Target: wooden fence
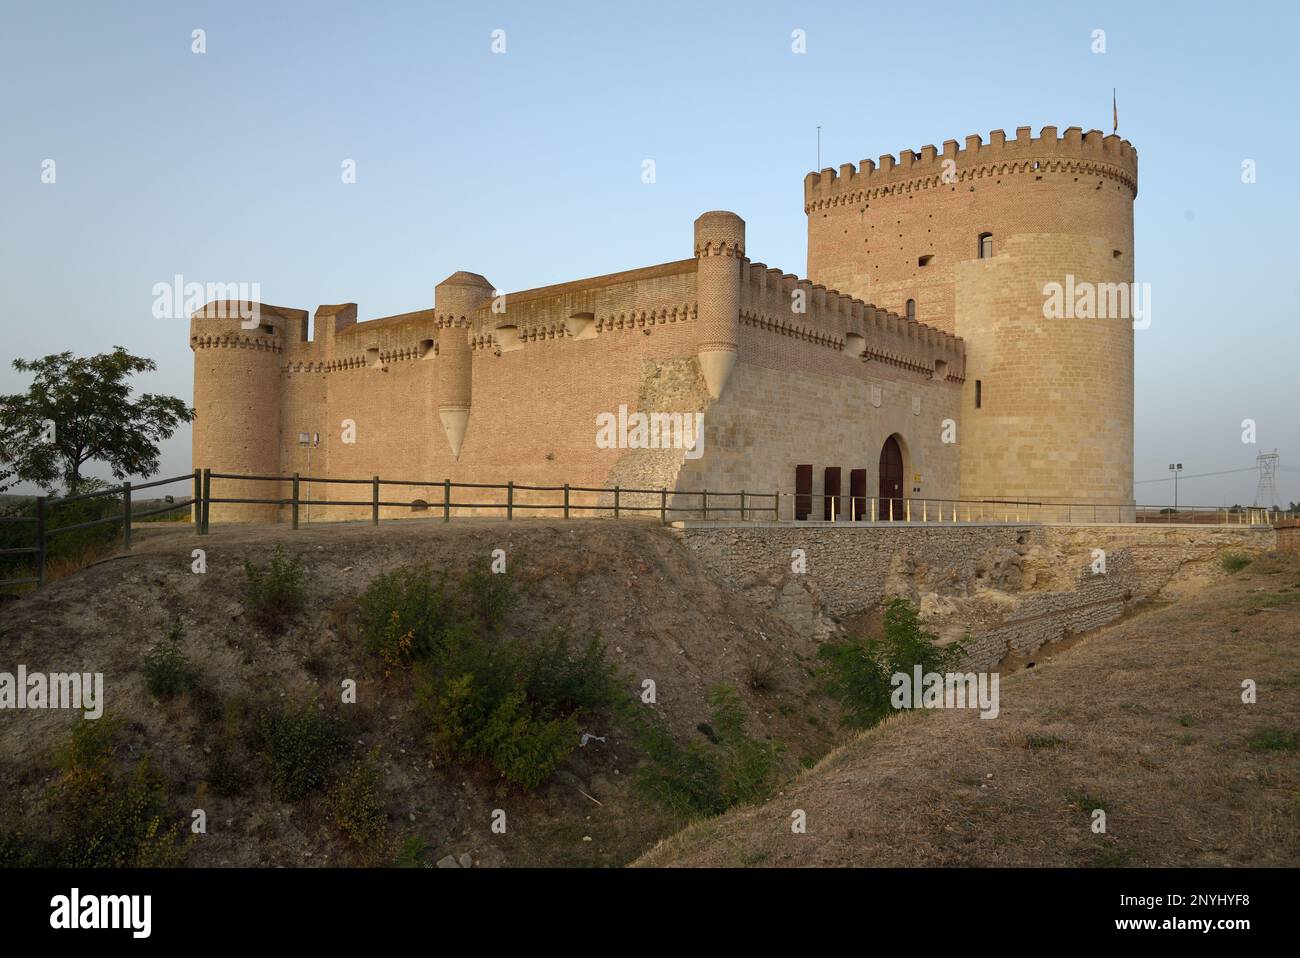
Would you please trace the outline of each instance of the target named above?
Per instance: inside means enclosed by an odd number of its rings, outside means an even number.
[[[0,558],[32,555],[32,575],[0,580],[0,585],[44,585],[49,545],[58,536],[83,529],[112,525],[122,526],[124,549],[132,548],[132,525],[137,520],[190,508],[197,533],[205,536],[211,529],[211,504],[243,504],[287,507],[292,529],[299,529],[302,509],[342,507],[368,509],[371,522],[378,525],[381,508],[440,511],[443,522],[450,522],[455,510],[470,510],[511,520],[535,510],[547,510],[566,519],[593,511],[614,516],[655,514],[661,523],[686,516],[703,520],[782,521],[782,500],[791,499],[786,520],[809,521],[813,517],[812,500],[822,499],[822,520],[843,526],[894,522],[934,524],[1033,522],[1053,523],[1145,523],[1296,526],[1296,514],[1261,508],[1177,507],[1013,500],[924,499],[781,493],[694,491],[625,487],[547,486],[508,482],[503,484],[363,478],[249,475],[195,469],[191,474],[98,490],[63,498],[36,497],[32,515],[0,516],[0,524],[18,524],[33,528],[32,545],[0,548]],[[120,496],[121,513],[71,524],[58,524],[58,510],[79,501]],[[192,485],[192,497],[143,511],[135,510],[132,498],[142,490],[183,482]],[[213,496],[212,481],[287,484],[289,497]],[[314,499],[303,491],[313,483],[367,487],[366,498]],[[441,501],[385,499],[385,489],[440,489]],[[485,490],[503,494],[496,502],[481,501]],[[457,491],[474,490],[469,498],[456,499]],[[603,498],[596,502],[578,500],[595,495]],[[534,501],[520,501],[521,492]]]

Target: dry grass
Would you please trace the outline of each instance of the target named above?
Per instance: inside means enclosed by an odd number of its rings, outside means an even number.
[[[191,854],[188,865],[319,865],[351,863],[323,799],[292,808],[277,800],[241,747],[232,750],[234,768],[217,761],[229,739],[267,702],[313,702],[344,711],[351,741],[365,754],[378,747],[391,840],[397,847],[413,836],[426,842],[431,860],[468,851],[485,864],[603,866],[626,864],[678,825],[666,811],[645,801],[629,784],[642,757],[628,731],[607,718],[584,730],[604,738],[575,750],[554,780],[529,794],[507,788],[492,770],[435,763],[408,675],[364,654],[356,635],[356,598],[376,574],[421,561],[452,572],[500,547],[521,590],[520,604],[506,621],[507,634],[541,638],[563,624],[576,639],[599,632],[631,698],[649,677],[659,686],[654,710],[679,739],[701,738],[696,726],[708,718],[707,691],[718,681],[735,686],[746,699],[750,733],[786,743],[793,758],[823,755],[832,742],[832,706],[824,700],[805,701],[816,643],[708,575],[673,535],[655,525],[598,520],[442,523],[435,520],[318,525],[303,529],[221,526],[202,539],[181,523],[160,523],[136,530],[135,548],[4,607],[0,636],[10,658],[34,671],[102,671],[110,710],[125,721],[124,755],[151,751],[177,802],[190,809],[205,787],[210,832]],[[37,817],[52,770],[50,760],[76,716],[51,710],[23,712],[0,724],[0,774],[8,807]],[[277,544],[305,562],[307,607],[285,635],[268,635],[251,623],[244,601],[244,559],[262,563]],[[179,620],[185,629],[182,650],[197,680],[191,688],[163,702],[148,693],[142,670],[145,652]],[[772,664],[769,687],[759,694],[746,683],[754,660]],[[507,835],[493,835],[486,826],[495,807],[510,810]],[[339,706],[341,680],[357,681],[357,705]],[[193,548],[207,550],[207,573],[191,573]]]
[[[1293,745],[1300,728],[1300,558],[1270,554],[1193,598],[1131,618],[1085,638],[1073,649],[1002,681],[1000,718],[982,721],[972,711],[911,713],[892,719],[830,755],[766,805],[736,812],[682,831],[640,859],[643,865],[906,866],[910,865],[1117,866],[1281,866],[1300,862],[1300,754]],[[807,812],[807,834],[791,834],[790,815],[795,808]],[[1089,807],[1106,810],[1107,833],[1093,834]],[[1241,685],[1248,678],[1257,684],[1258,702],[1243,705]]]

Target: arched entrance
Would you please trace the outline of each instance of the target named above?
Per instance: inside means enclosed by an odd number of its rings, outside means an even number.
[[[905,514],[903,495],[904,468],[902,450],[896,435],[892,435],[886,439],[881,451],[879,462],[879,519],[901,519]]]

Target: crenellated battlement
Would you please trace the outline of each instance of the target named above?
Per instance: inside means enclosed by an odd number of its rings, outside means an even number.
[[[357,322],[355,303],[317,308],[317,338],[312,342],[305,338],[306,311],[256,304],[262,321],[248,330],[233,311],[249,304],[211,302],[192,316],[191,348],[239,348],[283,353],[281,372],[336,372],[388,367],[393,364],[438,359],[440,333],[452,329],[465,330],[471,352],[511,350],[544,343],[569,344],[583,339],[602,338],[609,348],[619,348],[625,341],[608,336],[696,322],[698,306],[693,300],[671,302],[643,292],[630,307],[622,297],[608,297],[611,288],[669,277],[686,277],[693,259],[506,295],[497,309],[490,298],[468,312],[441,313],[432,308]],[[741,257],[738,319],[741,324],[839,351],[852,350],[865,361],[878,361],[930,374],[940,359],[959,372],[965,348],[960,338],[783,271]],[[590,316],[590,329],[579,333],[571,321],[574,316]],[[801,308],[794,309],[797,292]]]
[[[282,352],[286,343],[303,325],[307,317],[307,311],[247,301],[215,300],[206,304],[190,316],[190,343],[192,349],[227,348]]]
[[[741,322],[751,327],[799,339],[837,350],[849,350],[865,361],[878,361],[930,375],[941,369],[945,379],[959,382],[963,378],[965,345],[959,337],[802,278],[746,259],[742,271]],[[795,309],[796,293],[801,293],[800,309]]]
[[[955,140],[944,141],[942,152],[932,145],[881,156],[878,161],[863,158],[857,166],[851,163],[806,174],[804,186],[806,212],[844,202],[857,202],[892,193],[949,186],[953,187],[989,176],[1024,173],[1077,172],[1100,175],[1127,185],[1136,197],[1138,166],[1137,152],[1128,140],[1096,130],[1084,132],[1080,127],[1068,127],[1059,137],[1057,126],[1044,126],[1035,138],[1029,126],[1018,127],[1014,138],[1009,140],[1003,130],[993,130],[987,143],[978,133],[966,137],[964,148]]]

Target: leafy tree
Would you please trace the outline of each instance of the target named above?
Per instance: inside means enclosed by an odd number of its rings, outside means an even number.
[[[33,360],[15,359],[12,365],[17,371],[35,374],[27,393],[0,396],[0,492],[24,480],[51,490],[60,479],[69,495],[79,491],[83,485],[82,468],[91,460],[108,464],[115,478],[152,475],[159,470],[159,442],[171,437],[180,423],[192,421],[195,411],[180,399],[146,393],[132,398],[129,377],[156,369],[155,361],[129,354],[123,347],[115,347],[114,351],[80,359],[68,351]]]

